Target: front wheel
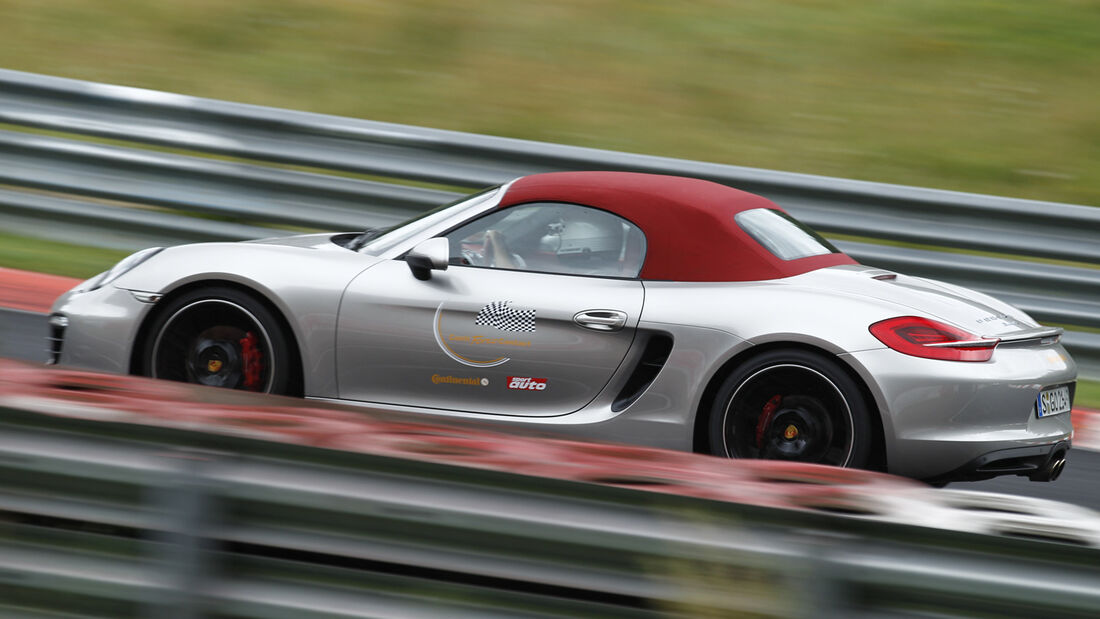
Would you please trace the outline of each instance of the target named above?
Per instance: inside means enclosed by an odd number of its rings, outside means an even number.
[[[155,317],[143,346],[142,373],[155,378],[255,392],[284,394],[290,391],[293,376],[291,350],[287,337],[281,332],[278,321],[271,311],[248,294],[231,288],[212,287],[191,291],[168,301]]]
[[[835,361],[824,355],[807,351],[791,349],[770,351],[754,357],[734,370],[724,381],[719,390],[710,414],[709,440],[712,454],[733,458],[772,459],[859,468],[867,465],[872,439],[869,409],[859,386]]]

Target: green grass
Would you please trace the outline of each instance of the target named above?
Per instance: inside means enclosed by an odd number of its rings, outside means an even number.
[[[0,232],[0,266],[55,274],[81,278],[87,278],[107,269],[131,252],[124,251],[94,248],[64,243],[29,238]]]
[[[1096,409],[1100,409],[1100,381],[1084,380],[1079,380],[1076,389],[1074,405],[1077,407],[1082,407]]]
[[[1094,112],[1100,89],[1100,11],[1095,3],[1075,0],[924,0],[920,2],[852,0],[765,0],[670,2],[654,0],[561,0],[554,2],[411,0],[407,2],[348,2],[344,0],[186,0],[90,2],[86,0],[0,0],[0,67],[356,117],[776,169],[1085,204],[1100,204],[1100,116]]]

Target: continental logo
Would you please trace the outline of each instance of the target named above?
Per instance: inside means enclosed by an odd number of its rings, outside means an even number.
[[[447,375],[433,374],[431,380],[433,384],[448,384],[474,386],[479,386],[484,387],[489,385],[489,379],[481,377],[459,377]]]

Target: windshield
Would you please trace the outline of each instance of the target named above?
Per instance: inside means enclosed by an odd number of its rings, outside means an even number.
[[[734,218],[739,226],[755,240],[777,257],[783,260],[788,260],[840,252],[825,239],[784,212],[769,209],[759,208],[740,212]]]
[[[489,202],[497,196],[502,186],[494,186],[473,194],[464,196],[452,202],[434,208],[416,216],[381,233],[366,244],[361,251],[374,255],[378,255],[429,228],[438,222],[447,219],[451,214]]]

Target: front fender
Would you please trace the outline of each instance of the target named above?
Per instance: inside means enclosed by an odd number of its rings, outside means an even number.
[[[337,318],[344,289],[355,276],[379,262],[378,258],[352,252],[333,245],[331,250],[303,247],[245,243],[206,243],[168,248],[118,279],[112,285],[124,289],[159,293],[167,297],[183,289],[204,283],[229,283],[252,291],[261,296],[284,316],[301,351],[305,394],[313,396],[332,397],[336,395],[334,350]]]

